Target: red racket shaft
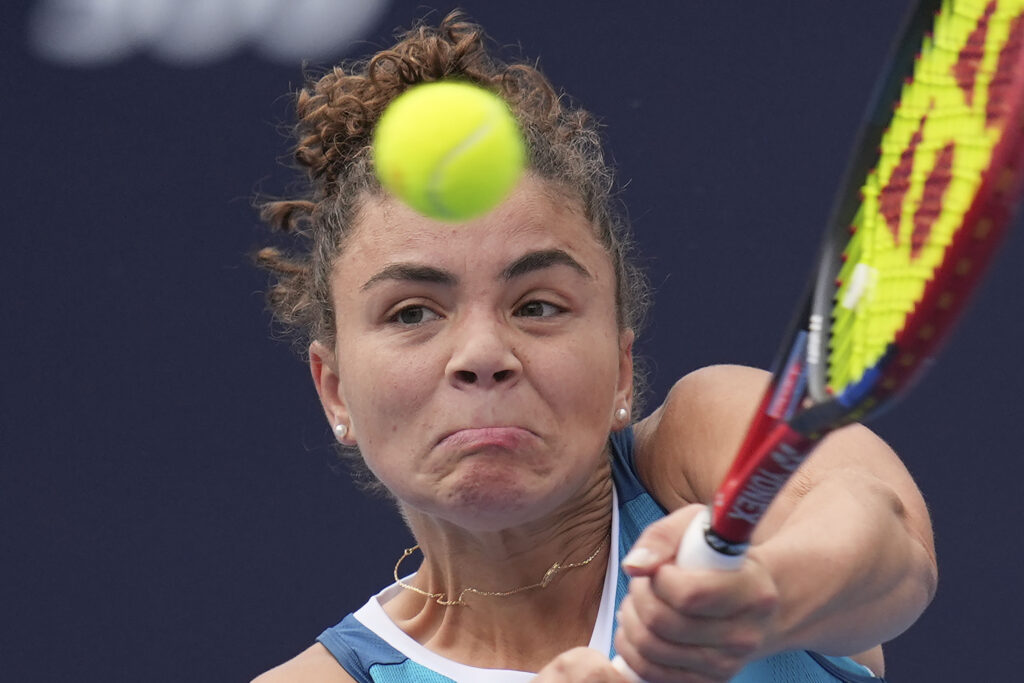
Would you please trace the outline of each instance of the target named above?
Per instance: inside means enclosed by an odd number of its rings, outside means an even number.
[[[693,520],[683,536],[676,560],[680,566],[691,569],[738,570],[742,565],[745,553],[754,530],[779,491],[816,446],[821,437],[812,438],[794,430],[785,423],[780,421],[749,454],[740,453],[724,482],[716,493],[713,505]]]
[[[804,461],[820,440],[794,430],[784,422],[777,422],[761,441],[743,444],[753,449],[747,454],[740,453],[715,496],[711,513],[710,534],[714,537],[709,542],[721,541],[731,546],[744,546],[748,544],[756,526],[779,491]]]

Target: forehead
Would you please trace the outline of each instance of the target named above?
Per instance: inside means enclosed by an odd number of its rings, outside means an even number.
[[[418,262],[459,270],[469,267],[500,268],[529,251],[561,248],[583,264],[598,280],[607,280],[612,274],[611,260],[595,235],[593,227],[575,202],[529,175],[500,206],[483,217],[459,224],[449,224],[430,219],[387,197],[372,197],[365,202],[340,257],[335,278],[361,277],[391,263]]]

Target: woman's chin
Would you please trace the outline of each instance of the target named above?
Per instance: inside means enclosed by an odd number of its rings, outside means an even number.
[[[561,501],[556,499],[559,487],[553,487],[549,477],[524,476],[520,473],[502,472],[487,468],[474,468],[454,481],[448,480],[440,495],[419,507],[430,514],[444,518],[464,528],[475,531],[497,531],[536,521],[555,510]]]

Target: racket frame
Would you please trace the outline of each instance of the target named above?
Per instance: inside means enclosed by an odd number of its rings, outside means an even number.
[[[754,530],[775,495],[827,434],[840,427],[878,415],[914,384],[939,350],[958,320],[1013,219],[1014,205],[1024,189],[1024,77],[1014,84],[1006,119],[1017,124],[1006,125],[976,192],[934,278],[927,283],[921,299],[880,359],[860,380],[836,397],[827,390],[827,361],[837,276],[849,235],[849,226],[861,202],[860,189],[868,172],[878,164],[880,143],[905,80],[910,74],[942,0],[923,0],[910,12],[889,57],[887,73],[876,89],[868,118],[862,127],[837,197],[816,268],[798,312],[787,329],[786,340],[772,365],[771,379],[729,472],[714,497],[710,521],[704,528],[705,541],[720,554],[735,556],[745,553]],[[1013,73],[1024,74],[1024,45],[1018,45]],[[1009,39],[1024,41],[1024,30]]]

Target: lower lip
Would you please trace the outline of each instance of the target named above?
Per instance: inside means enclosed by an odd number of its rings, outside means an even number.
[[[460,449],[474,448],[488,448],[515,449],[524,443],[532,434],[526,430],[516,427],[490,427],[460,430],[444,438],[441,444]]]

